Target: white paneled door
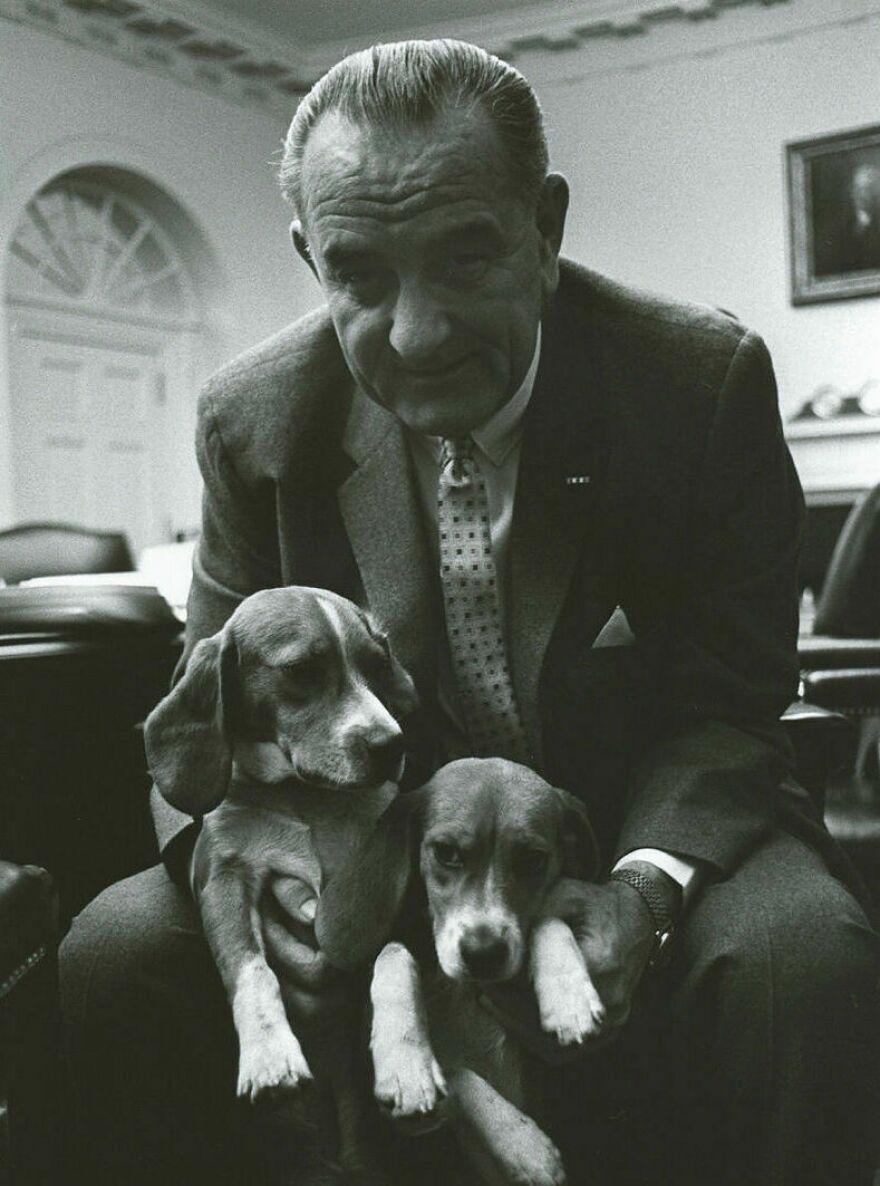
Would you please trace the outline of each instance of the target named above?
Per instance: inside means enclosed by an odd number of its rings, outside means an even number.
[[[135,555],[144,546],[164,539],[168,513],[163,499],[162,450],[165,380],[162,344],[144,335],[132,340],[101,341],[87,334],[83,338],[33,324],[21,327],[13,340],[12,424],[17,520],[57,520],[95,528],[125,531]]]

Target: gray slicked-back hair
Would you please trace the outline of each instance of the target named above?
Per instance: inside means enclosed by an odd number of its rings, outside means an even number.
[[[511,178],[526,201],[536,201],[548,169],[548,151],[540,106],[532,87],[518,71],[495,56],[471,44],[448,38],[426,41],[413,40],[377,45],[346,57],[320,78],[300,103],[286,136],[279,172],[281,191],[299,215],[302,210],[301,174],[302,161],[309,134],[322,115],[335,110],[353,122],[396,128],[428,124],[446,108],[481,105],[490,117],[508,157]]]

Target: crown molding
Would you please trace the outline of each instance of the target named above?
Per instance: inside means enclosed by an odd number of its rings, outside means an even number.
[[[720,17],[733,10],[743,8],[764,9],[777,5],[792,5],[795,0],[635,0],[548,0],[526,7],[449,22],[396,27],[373,35],[371,40],[451,36],[477,44],[507,60],[513,60],[526,54],[547,53],[554,55],[590,44],[625,41],[657,29],[678,25],[685,26]],[[367,45],[370,39],[349,38],[304,48],[305,59],[318,75],[347,51]]]
[[[597,71],[629,69],[671,57],[702,54],[762,40],[799,36],[816,29],[878,18],[878,0],[836,0],[830,15],[826,0],[635,0],[550,0],[523,8],[454,22],[379,30],[367,37],[314,44],[266,33],[257,23],[216,11],[207,0],[0,0],[0,15],[243,105],[255,106],[287,120],[313,81],[345,54],[378,40],[449,35],[470,40],[508,60],[516,60],[534,81],[562,81]]]
[[[206,5],[188,0],[0,0],[0,16],[45,32],[148,71],[168,77],[242,105],[260,108],[289,120],[300,97],[308,90],[315,76],[305,66],[300,46],[265,36],[256,26],[219,16]]]

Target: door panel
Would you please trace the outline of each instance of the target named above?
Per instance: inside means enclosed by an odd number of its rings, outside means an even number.
[[[107,345],[30,329],[19,335],[15,345],[12,417],[17,519],[58,519],[89,527],[125,531],[135,553],[148,544],[162,542],[165,511],[162,484],[157,480],[162,409],[158,397],[163,382],[161,345],[144,342]]]

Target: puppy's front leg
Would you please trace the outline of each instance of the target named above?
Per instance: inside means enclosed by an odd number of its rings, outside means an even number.
[[[374,1067],[376,1100],[395,1120],[418,1121],[421,1129],[443,1121],[437,1113],[438,1105],[446,1093],[445,1080],[431,1048],[418,968],[410,952],[400,943],[392,942],[385,946],[375,962],[371,987],[372,1016],[371,1049]]]
[[[299,1042],[290,1027],[282,1000],[279,983],[266,961],[257,905],[259,890],[249,879],[244,869],[230,863],[211,871],[198,897],[204,930],[232,1006],[233,1019],[240,1042],[238,1094],[254,1101],[264,1094],[297,1090],[313,1078]]]
[[[572,931],[560,918],[545,918],[536,924],[532,932],[530,948],[530,973],[534,988],[543,1029],[555,1035],[561,1045],[580,1044],[586,1037],[598,1035],[604,1025],[606,1010],[592,982]]]
[[[566,1176],[561,1156],[554,1143],[535,1122],[502,1096],[488,1082],[472,1071],[464,1068],[449,1073],[449,1103],[451,1122],[462,1149],[477,1171],[489,1186],[565,1186]]]

